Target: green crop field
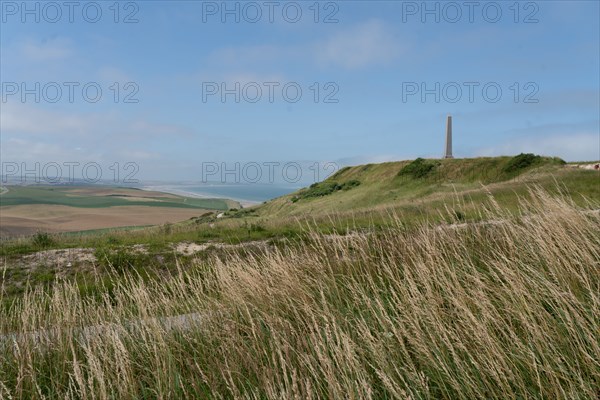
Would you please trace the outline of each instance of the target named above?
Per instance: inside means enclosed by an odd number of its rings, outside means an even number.
[[[213,199],[191,198],[173,195],[168,197],[155,197],[151,195],[146,195],[142,190],[130,188],[115,188],[99,186],[39,186],[13,186],[7,187],[8,191],[0,196],[0,206],[25,205],[60,205],[83,208],[99,208],[121,206],[141,206],[187,208],[196,208],[222,210],[227,210],[232,202],[222,199]],[[111,191],[113,188],[117,192],[104,195],[97,195],[93,194],[95,190],[102,191]],[[88,193],[77,193],[82,189],[87,189]],[[136,196],[143,197],[143,201],[136,200]]]
[[[58,185],[52,186],[33,185],[29,186],[7,186],[5,191],[0,195],[0,237],[26,236],[39,232],[70,232],[87,231],[89,235],[94,232],[105,232],[109,230],[148,226],[184,221],[211,211],[223,211],[240,206],[237,202],[225,199],[184,197],[177,195],[131,188],[96,185],[81,186],[77,185]]]

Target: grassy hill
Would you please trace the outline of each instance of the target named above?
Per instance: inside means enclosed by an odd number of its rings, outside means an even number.
[[[226,218],[217,218],[213,212],[178,225],[77,237],[37,237],[3,245],[4,265],[0,302],[0,398],[330,398],[499,399],[514,398],[589,399],[598,397],[600,347],[597,339],[600,316],[600,173],[563,165],[560,160],[525,156],[509,158],[461,160],[420,160],[346,168],[326,181],[251,209],[228,211]],[[96,258],[94,266],[78,263],[64,267],[70,252],[60,253],[63,265],[34,263],[53,252],[46,249],[64,246],[90,246],[94,249],[73,249],[73,253]],[[180,253],[171,245],[180,242],[205,245],[195,254]]]
[[[556,187],[557,182],[566,185],[566,189],[574,194],[578,193],[593,198],[600,198],[600,186],[597,181],[598,173],[566,167],[564,161],[556,158],[537,157],[532,155],[523,155],[514,157],[475,158],[471,159],[417,160],[364,165],[344,168],[328,179],[292,194],[269,202],[260,208],[260,215],[283,216],[365,210],[375,207],[422,204],[440,200],[446,200],[457,194],[468,195],[475,199],[485,195],[486,191],[502,195],[507,192],[524,193],[528,184],[540,185],[550,190]],[[482,190],[484,184],[487,190]]]
[[[202,212],[195,218],[166,227],[151,227],[132,231],[115,229],[89,233],[56,236],[49,248],[122,245],[147,244],[166,251],[171,243],[186,241],[201,243],[213,241],[232,243],[294,236],[302,232],[307,223],[322,232],[346,232],[364,227],[370,229],[388,224],[390,214],[398,214],[405,225],[418,224],[424,220],[443,222],[475,222],[482,219],[481,206],[493,201],[512,212],[518,212],[520,199],[527,198],[531,187],[536,186],[550,193],[568,197],[578,205],[586,206],[589,201],[600,204],[600,171],[586,170],[565,163],[560,159],[523,154],[515,157],[503,157],[441,160],[416,160],[364,165],[344,168],[326,180],[288,195],[245,209],[233,208],[224,213],[224,218],[217,218],[217,212]],[[36,248],[26,240],[1,243],[0,253],[5,255],[32,251]]]
[[[240,236],[255,239],[259,237],[272,237],[297,231],[298,226],[309,223],[325,232],[342,232],[362,227],[386,226],[390,213],[400,215],[404,224],[419,223],[424,220],[443,222],[474,222],[482,219],[481,206],[488,203],[491,197],[499,204],[512,212],[518,212],[520,200],[528,197],[528,192],[533,185],[553,194],[559,194],[571,198],[577,205],[585,205],[590,201],[600,203],[600,172],[578,168],[559,159],[524,154],[512,157],[436,160],[416,160],[363,165],[343,168],[327,180],[249,209],[231,210],[225,213],[226,219],[218,222],[217,229],[212,230],[213,235],[230,240],[235,240]],[[239,235],[239,226],[259,227],[245,235]],[[456,218],[451,218],[445,211],[449,208]],[[208,223],[212,220],[208,218],[203,221]]]

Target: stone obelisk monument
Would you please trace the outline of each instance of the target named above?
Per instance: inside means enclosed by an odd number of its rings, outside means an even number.
[[[449,115],[447,118],[446,137],[446,143],[445,154],[444,158],[449,159],[450,159],[454,158],[452,152],[452,116]]]

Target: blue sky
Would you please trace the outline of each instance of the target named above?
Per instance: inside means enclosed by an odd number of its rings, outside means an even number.
[[[138,178],[156,180],[199,180],[204,163],[290,162],[351,164],[442,155],[446,114],[454,115],[454,152],[457,158],[532,152],[575,160],[600,159],[600,2],[592,1],[484,2],[470,9],[469,2],[342,1],[338,2],[250,2],[154,1],[77,3],[71,11],[60,2],[57,7],[31,1],[25,11],[21,2],[2,1],[1,52],[2,109],[0,115],[2,162],[27,163],[97,162],[105,171],[114,163],[135,162],[139,167]],[[234,92],[238,83],[240,102],[231,94],[221,97],[222,85]],[[92,103],[96,87],[102,89],[102,98]],[[73,82],[73,99],[69,101],[67,82]],[[86,98],[81,90],[86,84],[93,92]],[[293,102],[298,86],[303,94]],[[273,98],[269,100],[268,86],[273,87]],[[220,92],[208,95],[207,90],[217,88]],[[63,91],[57,101],[56,85]],[[431,92],[422,98],[423,86]],[[23,97],[22,88],[33,91]]]

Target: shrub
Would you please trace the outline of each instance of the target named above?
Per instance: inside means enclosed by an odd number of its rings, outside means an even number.
[[[347,182],[346,182],[341,186],[341,190],[349,190],[360,185],[361,183],[360,181],[356,180],[351,180]]]
[[[513,173],[521,171],[531,166],[540,161],[542,157],[535,155],[531,153],[522,153],[509,160],[505,167],[503,168],[503,172],[508,173]]]
[[[161,234],[165,235],[169,235],[172,233],[173,229],[173,225],[170,223],[164,223],[160,228],[160,230]]]
[[[46,232],[38,232],[33,236],[32,243],[33,245],[39,248],[46,248],[50,246],[54,243],[54,240],[50,234]]]
[[[249,225],[248,232],[265,232],[267,229],[260,225],[258,224],[252,223]]]
[[[456,210],[454,212],[454,216],[457,222],[463,222],[465,219],[465,215],[462,211]]]
[[[121,240],[115,236],[111,236],[113,235],[106,237],[106,243],[110,245],[116,245],[121,243]]]
[[[357,180],[351,180],[340,184],[339,182],[330,181],[326,181],[312,184],[308,189],[302,192],[296,196],[292,197],[291,201],[295,202],[303,198],[308,198],[321,197],[326,196],[338,191],[343,190],[349,190],[360,185],[362,183]]]
[[[150,257],[146,254],[142,254],[130,252],[124,249],[119,249],[114,251],[102,249],[97,249],[95,255],[100,265],[113,268],[119,272],[123,272],[140,267],[145,268],[149,266]]]
[[[398,174],[400,176],[409,176],[415,179],[419,179],[427,177],[440,164],[439,161],[430,160],[426,160],[422,158],[417,158],[417,159],[408,164],[402,168]]]

